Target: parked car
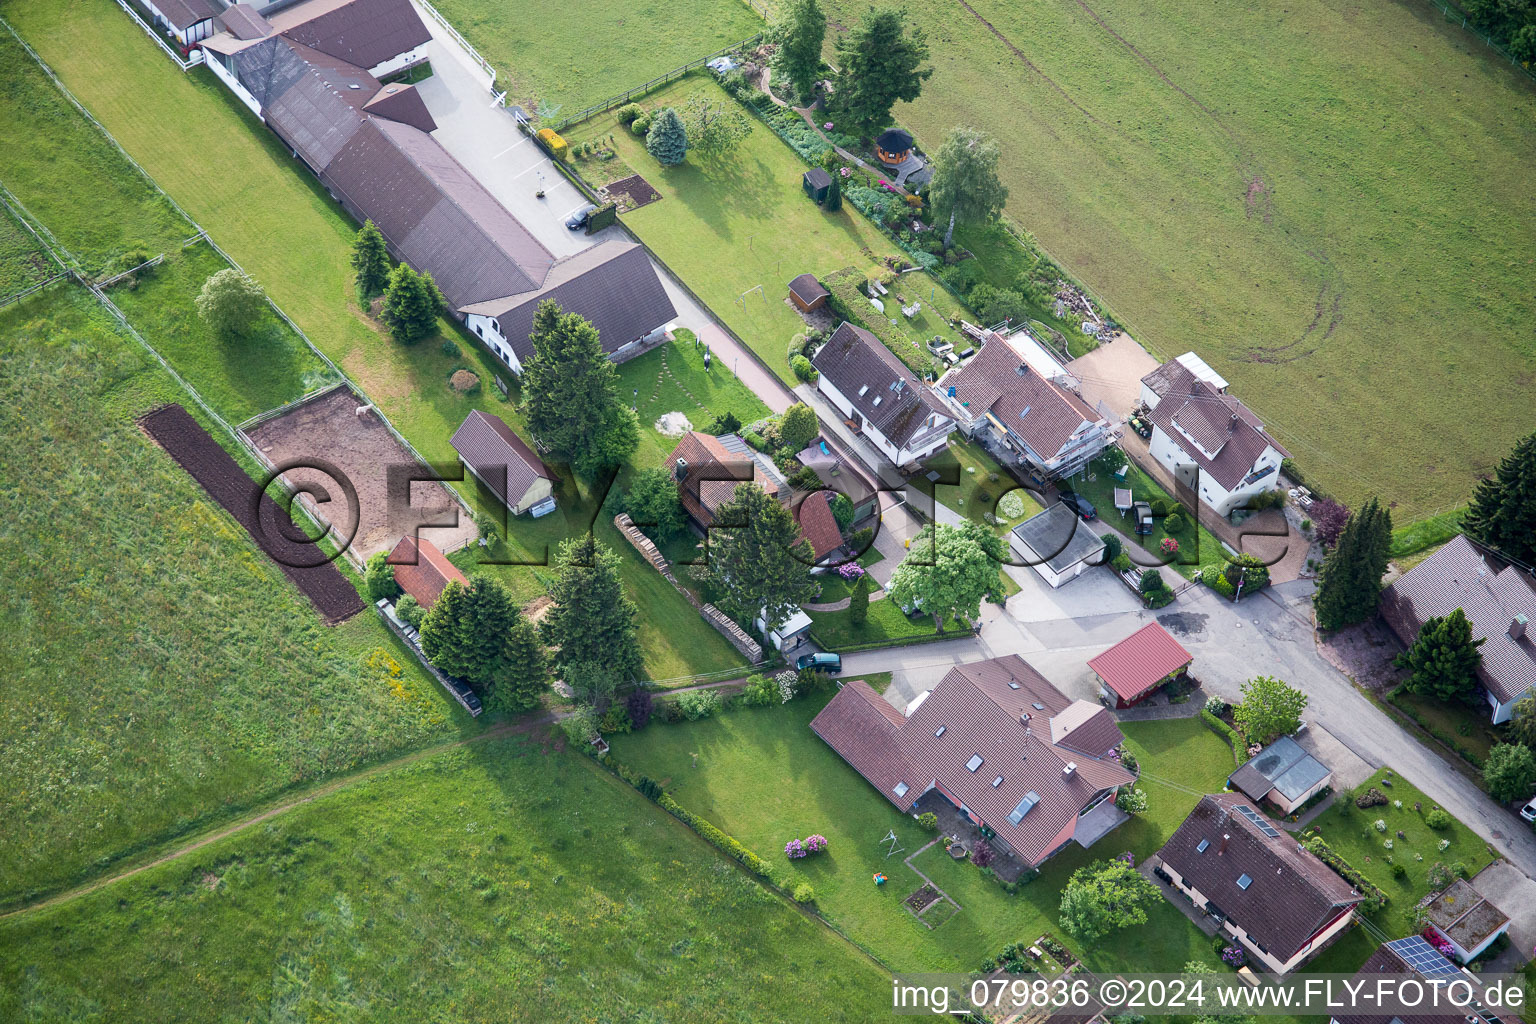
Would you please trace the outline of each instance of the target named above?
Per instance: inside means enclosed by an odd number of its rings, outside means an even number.
[[[825,652],[819,652],[802,656],[796,660],[795,665],[797,670],[811,669],[833,675],[839,675],[842,670],[841,656],[835,653]]]
[[[1133,510],[1135,517],[1135,532],[1139,535],[1151,534],[1153,527],[1153,516],[1149,502],[1139,501],[1133,503]]]
[[[566,219],[565,225],[568,229],[573,231],[582,229],[587,225],[592,213],[599,209],[596,205],[588,203]]]
[[[1061,502],[1074,511],[1085,521],[1090,521],[1096,518],[1096,510],[1094,506],[1087,498],[1070,491],[1063,491],[1060,496]]]
[[[1520,817],[1528,822],[1536,823],[1536,796],[1529,801],[1518,811]]]

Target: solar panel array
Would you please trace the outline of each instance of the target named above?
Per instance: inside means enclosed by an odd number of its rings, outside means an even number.
[[[1238,804],[1234,808],[1257,827],[1267,838],[1279,838],[1281,834],[1252,808],[1246,805]]]
[[[1423,938],[1416,935],[1388,942],[1386,946],[1416,972],[1422,976],[1428,977],[1459,974],[1459,970]]]

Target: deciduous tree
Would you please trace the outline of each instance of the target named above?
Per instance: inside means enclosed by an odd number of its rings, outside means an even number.
[[[387,283],[391,269],[386,243],[382,234],[371,220],[367,220],[357,233],[352,246],[351,263],[356,273],[356,285],[364,296],[370,297],[379,293]]]
[[[1467,534],[1513,558],[1528,564],[1536,563],[1536,432],[1518,442],[1499,464],[1493,477],[1478,484],[1461,525]]]
[[[688,149],[707,159],[721,156],[734,150],[751,132],[752,124],[748,117],[740,111],[734,103],[727,105],[726,101],[696,95],[687,102],[681,115]]]
[[[889,598],[904,607],[918,607],[933,617],[937,629],[942,633],[945,621],[963,616],[973,620],[979,618],[981,600],[999,586],[999,568],[1005,556],[1000,538],[968,519],[958,527],[943,524],[926,526],[912,541],[909,550],[893,574],[889,586]]]
[[[365,563],[364,584],[369,600],[373,602],[393,598],[400,593],[401,589],[396,581],[393,567],[387,562],[389,551],[377,551]]]
[[[778,45],[772,60],[773,72],[779,77],[788,82],[801,102],[809,102],[819,74],[827,20],[816,0],[789,0],[779,9],[779,14],[770,31],[771,39]]]
[[[1471,624],[1459,606],[1448,615],[1431,617],[1424,622],[1412,647],[1399,655],[1395,662],[1398,667],[1411,671],[1406,686],[1411,692],[1428,694],[1442,701],[1468,700],[1474,697],[1477,688],[1476,671],[1483,657],[1478,649],[1485,641],[1473,639]]]
[[[749,621],[762,613],[770,627],[783,622],[799,605],[812,599],[816,586],[808,571],[813,561],[810,544],[803,539],[795,514],[753,482],[738,485],[731,500],[718,507],[708,541],[709,573],[724,595],[724,606],[741,621]]]
[[[394,338],[402,344],[410,344],[433,332],[446,304],[430,273],[420,275],[409,265],[403,263],[396,266],[389,276],[380,316]]]
[[[563,675],[582,663],[607,665],[621,678],[640,674],[641,658],[636,627],[637,609],[623,591],[619,557],[589,534],[561,543],[555,563],[557,576],[549,592],[554,602],[542,622],[543,639],[557,650],[554,661]]]
[[[891,111],[897,101],[911,102],[920,95],[922,85],[932,74],[932,67],[924,67],[929,55],[925,34],[921,28],[907,29],[903,11],[871,8],[858,25],[839,40],[836,47],[838,68],[833,103],[841,130],[867,140],[890,123]]]
[[[1536,786],[1536,758],[1529,747],[1518,744],[1501,743],[1494,746],[1490,751],[1483,767],[1483,779],[1489,795],[1496,801],[1505,802],[1528,799]]]
[[[685,159],[689,146],[689,140],[685,126],[675,109],[667,106],[654,114],[646,138],[646,147],[649,154],[664,166],[675,166]]]
[[[217,335],[228,341],[246,340],[257,335],[267,323],[268,305],[264,292],[254,280],[234,268],[227,268],[217,272],[206,279],[195,302],[199,315]]]
[[[1335,546],[1349,518],[1349,510],[1345,505],[1327,498],[1321,498],[1314,501],[1308,512],[1314,526],[1314,532],[1319,543],[1326,549]]]
[[[1308,703],[1307,695],[1272,676],[1257,676],[1244,683],[1241,689],[1243,701],[1233,707],[1233,719],[1248,741],[1266,743],[1278,736],[1293,733],[1300,727],[1302,712]]]
[[[1373,497],[1350,516],[1337,544],[1324,560],[1314,604],[1318,625],[1324,630],[1334,630],[1363,620],[1373,614],[1376,608],[1388,559],[1392,529],[1390,513]]]
[[[534,314],[531,338],[535,354],[525,363],[522,382],[529,428],[557,458],[567,461],[578,475],[588,479],[621,462],[639,445],[638,424],[634,414],[620,399],[617,371],[604,353],[596,328],[576,313],[563,313],[556,302],[546,299]]]
[[[1162,899],[1156,887],[1122,859],[1099,861],[1078,869],[1073,873],[1063,891],[1060,907],[1060,921],[1065,928],[1085,944],[1095,944],[1113,931],[1147,922],[1148,908]]]
[[[815,412],[803,402],[797,402],[784,412],[779,423],[779,438],[785,448],[792,452],[798,452],[810,445],[820,433],[820,425]]]
[[[928,201],[937,216],[948,218],[943,242],[945,249],[951,248],[954,230],[957,225],[987,225],[1000,217],[1009,192],[998,176],[1000,154],[997,142],[990,134],[971,127],[959,127],[952,130],[935,156]]]

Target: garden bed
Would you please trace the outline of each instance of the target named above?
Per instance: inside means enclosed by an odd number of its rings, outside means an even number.
[[[903,903],[913,912],[919,914],[933,903],[943,899],[943,894],[930,884],[924,883],[921,887],[906,897]]]

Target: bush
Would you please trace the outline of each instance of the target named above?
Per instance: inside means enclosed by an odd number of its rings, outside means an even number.
[[[916,817],[917,822],[920,827],[929,832],[937,832],[938,828],[938,821],[936,815],[932,812],[924,812]]]
[[[388,551],[378,551],[368,559],[365,566],[364,581],[369,600],[373,602],[392,599],[402,592],[396,581],[393,566],[387,563]]]
[[[1430,828],[1436,831],[1442,831],[1450,827],[1453,820],[1447,812],[1439,808],[1433,808],[1424,815],[1424,822]]]
[[[992,847],[984,839],[977,842],[973,850],[971,858],[974,864],[979,867],[985,867],[993,861],[995,857]]]
[[[1145,595],[1147,606],[1154,609],[1163,607],[1172,602],[1176,596],[1171,589],[1163,589],[1151,594]]]
[[[688,721],[697,721],[709,717],[723,709],[723,700],[716,690],[694,690],[682,693],[676,699],[676,704],[679,710]]]
[[[1144,812],[1148,805],[1148,798],[1145,791],[1131,787],[1120,789],[1115,802],[1118,809],[1127,813],[1137,813]]]
[[[796,884],[792,893],[794,901],[801,904],[808,904],[813,902],[815,898],[815,894],[813,886],[809,882],[801,881]]]
[[[1407,872],[1405,866],[1401,864],[1395,863],[1392,866],[1392,874],[1395,879],[1401,880],[1406,876]]]
[[[874,531],[872,527],[865,527],[853,533],[849,539],[849,543],[853,550],[861,552],[865,550],[874,542]]]
[[[747,431],[742,436],[744,441],[755,450],[762,452],[766,452],[769,448],[767,442],[761,433],[754,431]]]
[[[752,674],[747,679],[747,684],[742,693],[742,702],[747,705],[757,707],[774,705],[780,703],[780,695],[777,683],[770,677],[766,677],[760,674]]]
[[[819,375],[809,359],[802,354],[794,356],[790,361],[790,365],[797,379],[803,382],[812,383],[816,381]]]
[[[1166,589],[1166,584],[1159,570],[1150,568],[1142,571],[1139,583],[1140,592],[1144,595],[1148,596]]]
[[[1105,544],[1106,556],[1107,560],[1113,562],[1119,557],[1122,552],[1122,542],[1118,534],[1112,532],[1105,534],[1102,538]]]
[[[685,823],[704,839],[744,865],[761,877],[771,877],[772,870],[770,865],[731,836],[725,833],[708,820],[696,815],[679,805],[670,795],[662,793],[657,800],[658,805]]]
[[[626,706],[633,730],[644,729],[649,723],[653,710],[653,701],[650,691],[643,689],[639,689],[630,694],[626,702]]]
[[[659,783],[647,776],[641,776],[635,784],[637,789],[645,796],[653,801],[658,801],[663,793],[663,790]]]
[[[1451,867],[1444,863],[1437,861],[1431,866],[1426,875],[1426,884],[1431,891],[1441,890],[1448,886],[1455,880],[1456,876]]]
[[[645,136],[649,130],[655,113],[648,111],[643,111],[631,121],[630,126],[633,133],[639,136]]]
[[[609,706],[599,722],[598,731],[603,734],[620,734],[629,733],[633,727],[627,707],[623,704],[615,702]]]
[[[1215,565],[1205,566],[1201,571],[1201,581],[1225,597],[1230,598],[1235,597],[1236,587],[1227,579],[1222,567]]]
[[[1229,710],[1230,706],[1227,702],[1220,698],[1214,695],[1207,698],[1205,705],[1205,710],[1218,717],[1224,714]]]
[[[1114,556],[1112,560],[1112,565],[1114,569],[1122,573],[1130,572],[1133,564],[1128,554],[1121,552]]]
[[[1383,792],[1372,786],[1355,798],[1356,807],[1363,809],[1386,804],[1389,800]]]
[[[1164,499],[1154,499],[1149,504],[1150,510],[1154,517],[1167,517],[1170,513],[1170,503]]]
[[[544,142],[555,159],[564,162],[570,158],[570,148],[568,142],[552,129],[545,128],[539,130],[537,134],[540,140]]]
[[[1242,580],[1245,592],[1260,589],[1270,582],[1269,568],[1257,556],[1250,554],[1243,554],[1226,564],[1223,570],[1224,578],[1235,588]]]
[[[619,108],[616,114],[617,121],[622,125],[629,126],[644,113],[644,109],[639,103],[629,103]]]
[[[1185,527],[1185,522],[1182,516],[1176,512],[1166,517],[1163,524],[1165,532],[1169,534],[1176,534],[1182,532]]]
[[[413,628],[419,631],[426,614],[426,610],[422,608],[413,596],[407,594],[400,597],[395,604],[395,610],[398,617]]]

